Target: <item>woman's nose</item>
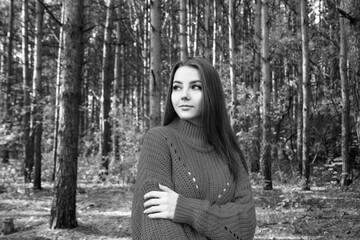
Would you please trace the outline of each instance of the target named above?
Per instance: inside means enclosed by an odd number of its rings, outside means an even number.
[[[189,94],[187,89],[184,89],[182,92],[181,99],[184,100],[189,100]]]

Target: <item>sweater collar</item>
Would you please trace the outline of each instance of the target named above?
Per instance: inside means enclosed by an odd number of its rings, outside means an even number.
[[[194,147],[204,149],[211,148],[211,145],[209,144],[204,130],[203,127],[197,125],[189,121],[178,118],[176,118],[173,122],[169,124],[169,127],[175,129],[178,133],[184,137],[186,141],[190,141],[188,143]]]

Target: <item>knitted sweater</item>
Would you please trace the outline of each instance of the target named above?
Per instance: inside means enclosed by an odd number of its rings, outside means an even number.
[[[133,202],[131,223],[132,227],[132,236],[134,240],[141,239],[155,239],[174,240],[189,239],[193,240],[210,239],[224,240],[229,239],[253,239],[256,225],[255,211],[249,178],[242,164],[239,176],[236,182],[232,178],[226,163],[207,142],[202,128],[184,120],[177,119],[167,126],[153,128],[145,135],[139,162]],[[158,185],[159,183],[170,188],[179,194],[174,219],[151,219],[143,214],[144,193],[154,190],[160,191]]]

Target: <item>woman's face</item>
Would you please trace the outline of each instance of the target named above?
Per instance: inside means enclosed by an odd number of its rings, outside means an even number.
[[[203,109],[203,87],[199,71],[195,68],[187,66],[182,66],[176,70],[173,81],[171,99],[174,109],[178,116],[182,119],[187,120],[199,125],[200,121],[200,117]]]

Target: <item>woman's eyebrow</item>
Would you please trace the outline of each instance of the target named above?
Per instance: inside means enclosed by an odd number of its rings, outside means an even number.
[[[191,83],[190,84],[198,83],[202,83],[202,81],[200,80],[193,80],[189,82]],[[179,80],[175,80],[174,79],[173,84],[177,83],[178,84],[183,84],[183,82]]]
[[[196,83],[202,83],[202,81],[200,80],[194,80],[192,81],[189,82],[193,84]]]
[[[177,83],[178,84],[182,84],[182,82],[178,80],[174,80],[173,83],[173,84]]]

